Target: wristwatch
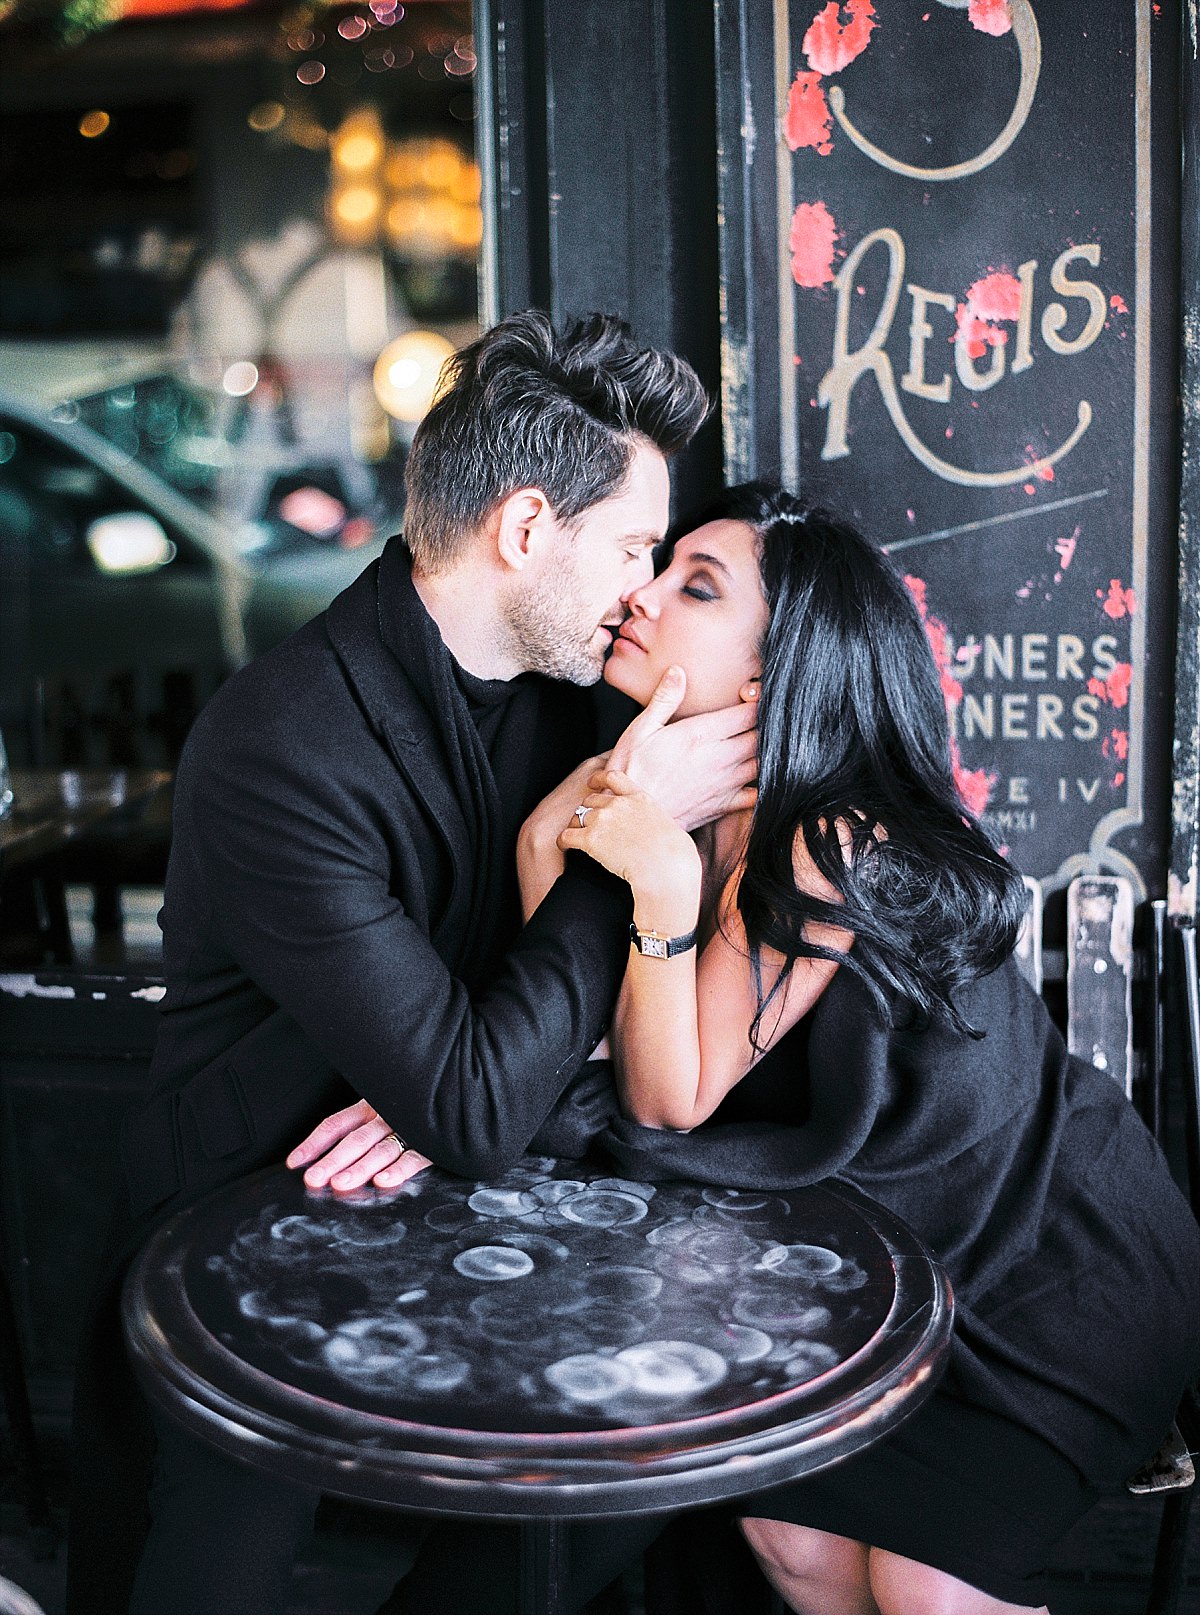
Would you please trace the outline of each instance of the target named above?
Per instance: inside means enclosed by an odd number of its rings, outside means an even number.
[[[686,952],[697,944],[697,928],[677,937],[669,938],[653,930],[642,932],[632,920],[629,927],[631,942],[644,957],[668,959]]]

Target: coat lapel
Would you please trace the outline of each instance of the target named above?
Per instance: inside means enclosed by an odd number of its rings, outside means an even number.
[[[374,563],[330,605],[326,614],[326,629],[370,724],[446,850],[453,876],[446,911],[436,929],[435,941],[452,936],[461,951],[469,927],[471,875],[476,855],[462,804],[451,784],[452,776],[440,727],[403,667],[384,642],[380,624],[379,561]]]

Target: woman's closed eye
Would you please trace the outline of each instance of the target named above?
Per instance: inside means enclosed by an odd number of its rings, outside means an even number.
[[[705,601],[712,601],[718,598],[714,590],[702,583],[693,583],[684,586],[682,590],[683,594],[695,599]]]

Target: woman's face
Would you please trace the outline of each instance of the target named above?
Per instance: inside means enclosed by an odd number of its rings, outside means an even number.
[[[645,706],[664,672],[673,664],[683,668],[687,677],[686,695],[676,714],[681,717],[734,705],[744,697],[744,687],[760,678],[759,646],[768,624],[768,611],[760,580],[757,537],[751,526],[724,518],[707,524],[679,539],[669,566],[660,575],[628,596],[629,615],[617,635],[605,667],[604,680]]]

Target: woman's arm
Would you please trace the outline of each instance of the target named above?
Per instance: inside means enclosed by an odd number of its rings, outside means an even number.
[[[759,1026],[757,1048],[749,1037],[759,1003],[742,920],[736,904],[741,864],[727,878],[718,899],[715,926],[698,957],[695,948],[670,959],[648,957],[632,949],[613,1024],[611,1042],[625,1112],[643,1125],[687,1130],[704,1121],[763,1054],[811,1009],[839,967],[832,960],[799,958]],[[607,773],[592,782],[598,789],[585,800],[595,804],[582,830],[571,826],[560,838],[560,846],[581,848],[628,882],[634,892],[636,925],[672,936],[691,930],[699,910],[699,858],[689,837],[690,856],[670,834],[657,807],[621,774]],[[827,901],[836,901],[837,893],[815,870],[800,837],[795,862],[798,886]],[[830,926],[813,926],[813,940],[845,953],[854,940],[849,932]],[[783,955],[761,950],[762,994],[768,995],[783,969]]]
[[[523,922],[528,922],[564,869],[564,853],[557,844],[560,833],[588,792],[590,778],[605,765],[607,753],[585,760],[536,806],[524,822],[518,836],[516,854]]]

